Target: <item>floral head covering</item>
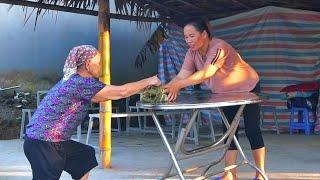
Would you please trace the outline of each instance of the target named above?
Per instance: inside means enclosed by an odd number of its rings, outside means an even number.
[[[93,58],[98,52],[98,50],[94,47],[90,45],[82,45],[80,46],[75,47],[71,50],[70,50],[69,54],[65,62],[65,64],[63,70],[64,75],[63,77],[63,81],[65,81],[69,79],[72,75],[76,73],[77,69],[77,67],[81,65],[86,62],[86,60]]]

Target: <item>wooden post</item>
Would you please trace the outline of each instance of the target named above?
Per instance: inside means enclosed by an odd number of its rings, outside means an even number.
[[[101,55],[101,71],[100,80],[106,84],[110,84],[110,15],[109,0],[98,0],[99,11],[98,15],[99,41],[99,48]],[[99,140],[99,144],[101,152],[101,160],[102,168],[111,168],[111,121],[112,105],[110,100],[108,101],[100,103],[100,117]]]

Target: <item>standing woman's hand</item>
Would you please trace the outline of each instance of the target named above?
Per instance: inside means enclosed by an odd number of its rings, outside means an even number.
[[[177,98],[179,90],[181,89],[178,84],[177,82],[173,83],[170,83],[164,86],[164,92],[168,94],[168,100],[169,102],[173,101]]]

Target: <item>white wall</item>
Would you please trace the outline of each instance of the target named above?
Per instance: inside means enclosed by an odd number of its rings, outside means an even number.
[[[91,16],[59,12],[49,12],[44,16],[39,18],[35,30],[34,29],[35,15],[32,15],[24,27],[24,16],[25,14],[20,6],[15,6],[10,10],[8,10],[9,5],[0,4],[0,72],[16,70],[31,70],[38,73],[45,72],[55,72],[62,73],[64,61],[70,49],[74,46],[82,44],[91,44],[97,47],[98,32],[97,31],[97,17]],[[131,22],[122,20],[117,20],[111,19],[111,67],[112,83],[117,84],[139,79],[157,73],[157,63],[156,59],[148,61],[142,69],[136,69],[134,66],[134,60],[139,51],[146,41],[151,35],[156,26],[155,24],[149,32],[142,32],[137,30],[135,22]],[[111,7],[114,8],[111,2]],[[29,11],[33,10],[30,7]]]

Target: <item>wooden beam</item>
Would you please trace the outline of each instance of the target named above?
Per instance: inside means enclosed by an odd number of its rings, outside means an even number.
[[[232,2],[233,2],[244,8],[248,9],[247,10],[251,9],[251,8],[238,0],[232,0]]]
[[[208,19],[210,21],[216,19],[222,18],[230,16],[241,13],[246,12],[251,10],[242,9],[244,10],[230,11],[223,13],[219,12],[207,14],[195,16],[192,17],[197,18],[201,18]]]
[[[67,12],[79,14],[89,15],[94,16],[98,16],[98,11],[75,8],[63,6],[47,4],[43,3],[27,1],[17,0],[0,0],[0,3],[15,5],[30,7],[59,11],[63,12]],[[172,22],[172,20],[168,18],[159,18],[153,17],[155,18],[133,16],[129,15],[125,15],[110,13],[109,16],[113,19],[117,19],[134,21],[149,22]]]
[[[206,10],[193,4],[188,2],[184,0],[177,0],[175,1],[180,2],[194,9],[201,10],[202,11],[206,11]]]

